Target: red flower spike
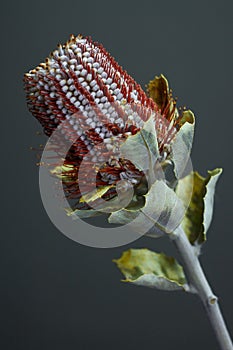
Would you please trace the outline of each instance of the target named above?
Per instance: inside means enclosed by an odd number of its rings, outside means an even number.
[[[69,136],[74,133],[78,138],[71,148],[66,157],[65,164],[73,166],[70,172],[70,181],[66,183],[66,190],[69,195],[78,199],[80,195],[77,182],[79,166],[84,155],[91,151],[92,146],[104,141],[106,145],[106,155],[111,146],[109,140],[116,138],[123,139],[138,132],[150,115],[148,109],[154,111],[158,119],[157,124],[158,142],[161,149],[172,140],[171,129],[168,133],[168,127],[161,125],[161,117],[157,104],[147,96],[140,86],[118,64],[102,46],[89,38],[80,36],[76,37],[72,35],[67,43],[63,45],[58,45],[57,49],[50,54],[45,63],[41,63],[38,67],[25,74],[24,80],[28,106],[31,112],[43,126],[45,134],[50,136],[60,123],[64,122],[64,133]],[[117,163],[112,165],[110,159],[97,174],[97,186],[114,184],[120,179],[126,178],[133,183],[138,183],[143,175],[131,162],[119,159]],[[100,154],[96,153],[89,159],[91,168]],[[131,104],[132,108],[129,114],[124,107],[127,103]],[[146,109],[145,113],[141,112]]]

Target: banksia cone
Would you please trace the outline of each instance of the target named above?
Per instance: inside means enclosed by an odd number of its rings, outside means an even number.
[[[111,152],[118,141],[123,142],[129,136],[137,133],[152,113],[155,114],[158,143],[162,160],[166,157],[169,151],[169,145],[180,125],[181,118],[178,114],[175,105],[175,101],[167,94],[165,99],[161,100],[161,96],[158,96],[158,88],[152,84],[148,86],[156,95],[154,99],[148,97],[139,85],[123,70],[103,47],[89,38],[80,36],[76,37],[72,35],[66,45],[59,45],[57,49],[50,54],[46,61],[25,75],[24,79],[28,105],[30,111],[36,117],[43,127],[46,135],[50,136],[60,123],[64,122],[64,133],[68,138],[71,133],[77,135],[77,140],[70,149],[64,163],[67,167],[65,187],[68,194],[79,201],[80,195],[78,183],[78,170],[84,155],[89,154],[89,166],[93,167],[96,161],[101,159],[101,153],[92,148],[101,143],[105,143],[105,156],[109,151],[109,160],[104,162],[95,179],[81,179],[87,184],[86,189],[88,193],[88,183],[95,181],[97,186],[114,185],[121,179],[126,179],[136,187],[144,175],[129,160],[113,158]],[[115,195],[114,187],[106,193],[104,197]]]

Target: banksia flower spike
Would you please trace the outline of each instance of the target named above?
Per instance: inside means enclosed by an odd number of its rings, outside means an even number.
[[[53,223],[68,237],[87,246],[106,248],[127,244],[145,234],[155,237],[166,236],[174,243],[182,259],[184,268],[172,257],[145,249],[130,249],[114,261],[125,277],[128,283],[170,291],[181,290],[199,295],[218,339],[221,350],[233,350],[232,343],[218,305],[218,299],[213,293],[199,263],[198,257],[212,219],[215,186],[223,169],[210,170],[206,179],[192,170],[188,175],[183,173],[190,169],[190,155],[194,131],[194,114],[188,110],[178,110],[167,81],[162,75],[149,82],[146,94],[128,73],[123,70],[103,47],[89,38],[80,36],[71,36],[68,42],[57,47],[43,63],[25,75],[24,80],[29,110],[41,124],[46,135],[50,136],[42,156],[42,163],[52,159],[52,174],[62,179],[53,186],[42,173],[45,168],[40,168],[40,185],[42,201]],[[120,225],[111,228],[113,234],[103,228],[93,227],[90,234],[84,231],[86,223],[79,219],[78,226],[68,219],[67,214],[76,219],[89,217],[107,212],[109,223]],[[63,188],[69,201],[70,207],[66,213],[57,207],[56,196],[58,192],[63,196]],[[54,186],[58,191],[50,191]]]
[[[105,142],[107,152],[112,150],[118,141],[123,142],[130,135],[134,135],[142,128],[145,121],[154,113],[159,148],[162,160],[167,157],[170,142],[181,125],[181,119],[175,106],[175,102],[169,94],[167,85],[161,86],[161,78],[150,83],[148,89],[153,99],[149,97],[127,72],[123,70],[103,47],[89,38],[80,36],[76,37],[72,35],[66,44],[58,46],[43,63],[25,75],[24,79],[28,105],[30,111],[43,126],[45,134],[50,136],[60,123],[64,122],[64,133],[68,138],[70,134],[77,134],[77,140],[73,145],[67,155],[64,164],[68,167],[65,176],[69,175],[69,181],[66,181],[66,191],[71,197],[80,198],[78,187],[78,169],[84,155],[89,152],[91,167],[97,160],[101,160],[101,152],[92,149],[94,145]],[[114,159],[110,158],[98,172],[97,179],[90,179],[86,180],[88,192],[88,183],[95,181],[97,186],[110,185],[116,184],[119,179],[126,179],[134,185],[138,185],[143,177],[143,173],[137,169],[131,162],[124,159]],[[115,194],[114,189],[107,192]]]

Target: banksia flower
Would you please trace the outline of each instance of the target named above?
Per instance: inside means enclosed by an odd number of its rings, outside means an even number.
[[[43,63],[25,75],[24,80],[28,106],[32,114],[36,117],[43,127],[46,135],[50,136],[60,123],[64,123],[63,131],[66,137],[72,134],[77,135],[77,140],[70,149],[64,162],[66,169],[66,179],[65,188],[68,195],[79,200],[81,196],[78,184],[78,171],[84,155],[89,155],[89,164],[92,168],[97,160],[101,160],[103,149],[98,153],[93,147],[103,142],[105,146],[105,162],[94,178],[82,179],[87,184],[86,189],[88,193],[88,184],[93,180],[97,186],[113,185],[104,197],[115,195],[114,185],[121,179],[125,179],[137,187],[143,177],[143,173],[136,168],[129,160],[112,157],[112,151],[119,142],[123,142],[130,135],[136,134],[142,127],[144,123],[153,112],[156,122],[157,136],[161,159],[165,159],[169,152],[169,144],[180,127],[182,118],[178,113],[173,99],[169,94],[166,86],[162,86],[162,92],[157,80],[156,84],[150,83],[148,89],[153,99],[149,97],[127,72],[123,70],[103,47],[89,38],[80,36],[76,37],[72,35],[66,44],[58,46]],[[109,160],[106,162],[106,156],[109,151]]]

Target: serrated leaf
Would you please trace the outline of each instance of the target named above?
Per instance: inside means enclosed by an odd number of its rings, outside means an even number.
[[[217,182],[223,170],[218,168],[212,171],[208,171],[208,175],[206,178],[202,177],[199,173],[193,172],[179,181],[176,190],[177,194],[184,204],[184,205],[188,207],[184,217],[181,224],[189,240],[193,244],[200,244],[206,241],[206,234],[211,222],[213,213],[214,198],[215,188]],[[191,195],[191,199],[190,203],[188,203],[190,199],[190,193]]]
[[[145,196],[145,205],[141,208],[135,211],[124,209],[112,213],[108,219],[110,223],[121,224],[129,224],[132,229],[143,234],[147,232],[150,236],[157,237],[164,233],[170,233],[179,225],[182,220],[185,211],[182,203],[173,190],[166,185],[164,181],[158,179],[151,187],[149,191]]]
[[[122,256],[114,261],[126,279],[125,278],[125,282],[130,282],[134,284],[149,287],[170,291],[186,289],[186,281],[182,266],[178,264],[178,263],[173,257],[169,257],[162,253],[156,253],[147,249],[130,249],[127,251],[123,252]]]

